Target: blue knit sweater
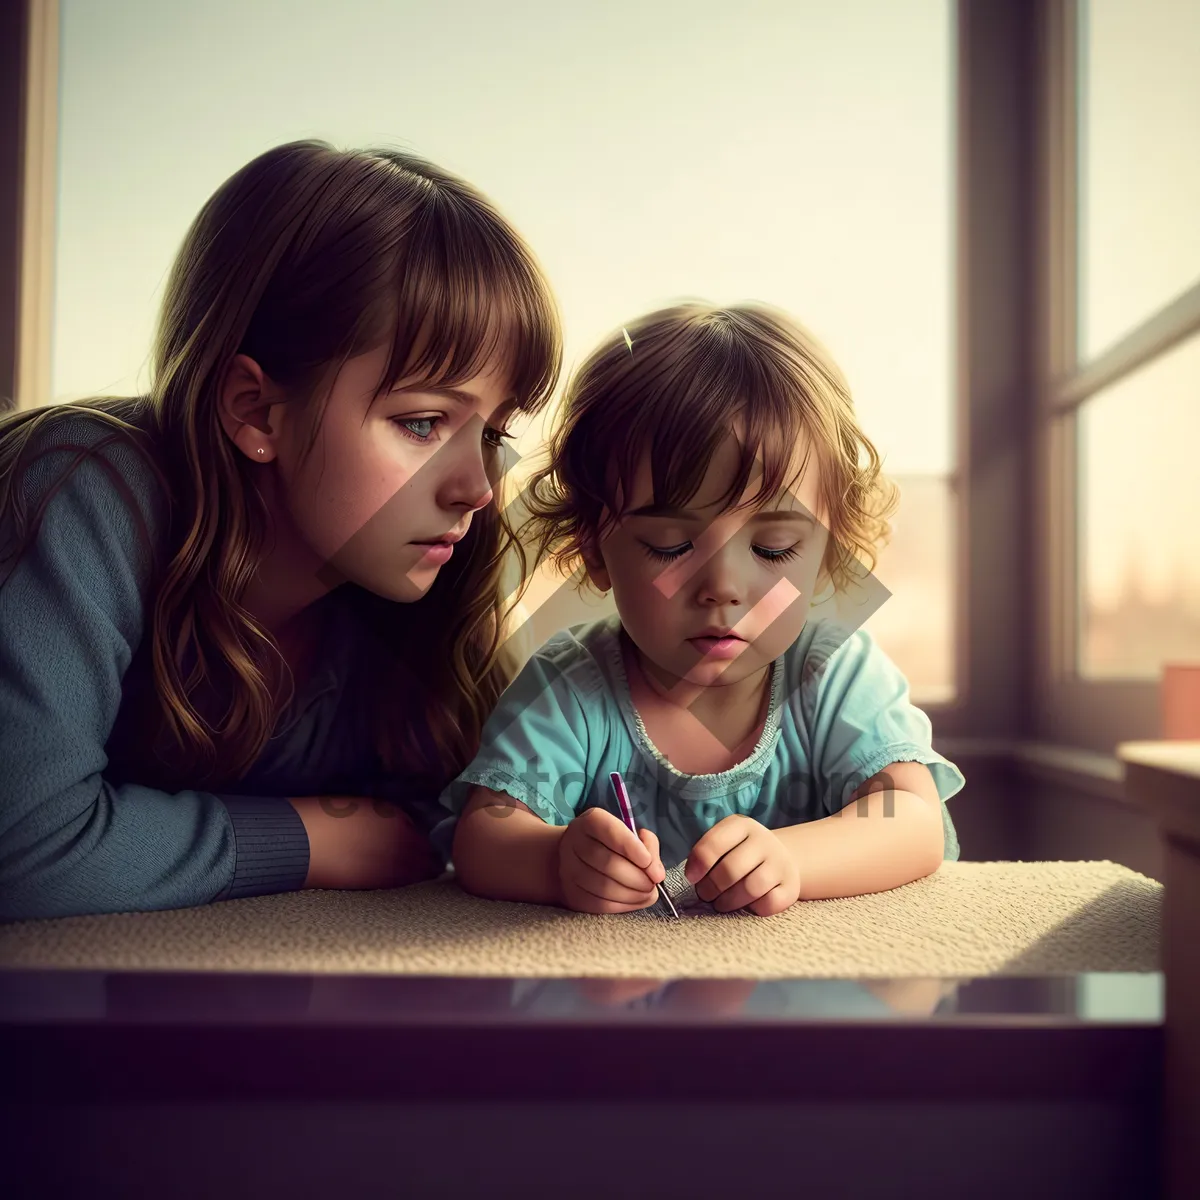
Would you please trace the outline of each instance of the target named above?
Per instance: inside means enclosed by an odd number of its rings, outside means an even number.
[[[392,789],[379,773],[353,668],[354,628],[343,618],[323,646],[323,662],[293,699],[255,768],[237,784],[238,796],[152,785],[163,773],[146,736],[145,703],[153,688],[147,628],[147,601],[154,570],[153,554],[166,537],[166,505],[153,472],[132,446],[116,441],[99,451],[121,474],[115,481],[101,462],[85,458],[47,505],[38,535],[18,560],[0,566],[0,921],[171,908],[302,888],[310,861],[306,831],[287,797],[320,794],[390,795]],[[19,486],[30,513],[84,446],[111,436],[112,428],[87,415],[69,414],[55,421],[33,449],[38,457]],[[11,549],[12,507],[0,516],[0,548]],[[433,821],[440,812],[432,796],[426,805]]]

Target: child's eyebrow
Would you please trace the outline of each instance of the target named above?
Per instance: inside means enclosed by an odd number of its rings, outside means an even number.
[[[627,515],[631,517],[641,516],[663,518],[670,518],[694,521],[705,519],[705,514],[690,509],[675,509],[668,506],[650,504],[631,510]],[[764,523],[770,521],[797,521],[809,526],[815,525],[814,519],[805,512],[798,510],[772,510],[758,512],[748,519],[753,523]]]

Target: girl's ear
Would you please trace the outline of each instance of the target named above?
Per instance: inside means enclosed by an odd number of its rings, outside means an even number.
[[[240,353],[231,360],[222,378],[217,399],[219,416],[226,435],[250,460],[261,463],[272,460],[277,455],[278,415],[271,410],[283,400],[278,390],[255,360]]]

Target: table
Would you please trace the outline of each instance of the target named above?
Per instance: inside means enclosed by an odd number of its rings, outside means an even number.
[[[162,972],[9,971],[0,973],[0,1107],[10,1139],[9,1169],[37,1195],[221,1197],[517,1194],[573,1196],[747,1194],[801,1179],[813,1195],[962,1196],[1150,1196],[1156,1194],[1161,1056],[1162,977],[1156,973],[939,980],[685,980],[648,990],[621,980],[338,976]]]
[[[9,1142],[8,1177],[28,1181],[27,1193],[227,1199],[495,1195],[596,1197],[785,1194],[1051,1199],[1152,1197],[1158,1189],[1164,986],[1158,947],[1162,886],[1115,864],[961,863],[884,896],[813,902],[772,918],[605,918],[476,900],[444,882],[384,893],[295,893],[170,912],[67,919],[0,928],[0,1107]]]

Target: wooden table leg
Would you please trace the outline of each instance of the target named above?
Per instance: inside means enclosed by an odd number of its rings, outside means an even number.
[[[1163,1167],[1165,1200],[1182,1200],[1200,1195],[1200,742],[1146,742],[1121,745],[1117,753],[1125,765],[1126,792],[1158,822],[1164,849],[1164,906],[1162,940],[1162,968],[1165,974]]]

